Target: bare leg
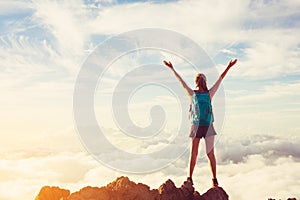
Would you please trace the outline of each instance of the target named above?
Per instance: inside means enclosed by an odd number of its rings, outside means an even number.
[[[197,158],[199,145],[200,139],[201,138],[193,138],[192,142],[192,146],[190,160],[190,164],[189,177],[192,178],[193,173]]]
[[[209,159],[211,169],[212,173],[214,179],[216,179],[216,160],[214,152],[214,136],[210,136],[206,138],[205,137],[206,151],[207,155]]]

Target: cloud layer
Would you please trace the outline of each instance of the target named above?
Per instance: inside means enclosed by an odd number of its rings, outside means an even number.
[[[265,199],[269,197],[285,199],[292,196],[297,197],[299,180],[299,176],[296,172],[299,167],[299,162],[300,154],[299,149],[300,137],[291,138],[287,140],[283,137],[276,137],[268,135],[259,135],[254,137],[238,138],[227,135],[223,135],[219,140],[216,146],[218,165],[218,176],[221,184],[233,199]],[[90,155],[80,152],[71,152],[66,146],[65,151],[56,152],[48,148],[48,153],[41,154],[41,149],[36,149],[31,156],[17,155],[17,152],[10,152],[10,158],[1,159],[0,164],[1,183],[0,197],[4,199],[16,199],[20,198],[29,199],[33,199],[34,196],[43,185],[56,185],[70,189],[75,191],[87,185],[96,186],[100,186],[105,185],[113,180],[118,176],[127,175],[134,181],[149,184],[151,188],[156,188],[169,178],[175,181],[176,185],[180,186],[185,179],[188,168],[188,152],[179,159],[162,170],[153,173],[140,175],[121,173],[112,170],[95,161]],[[198,162],[195,172],[195,177],[196,187],[199,192],[204,191],[211,185],[211,173],[207,162],[207,158],[202,156],[198,157]],[[141,160],[135,160],[132,164],[144,164]],[[258,188],[264,188],[264,190],[258,190]],[[10,191],[19,191],[14,193]],[[11,158],[15,155],[15,159]],[[258,179],[253,177],[261,177]]]

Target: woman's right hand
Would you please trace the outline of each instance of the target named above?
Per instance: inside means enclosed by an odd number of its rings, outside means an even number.
[[[171,69],[173,69],[173,66],[171,62],[170,61],[168,62],[164,60],[165,61],[163,61],[165,65]]]

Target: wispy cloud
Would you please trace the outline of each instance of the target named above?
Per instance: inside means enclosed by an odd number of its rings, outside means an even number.
[[[3,17],[4,14],[5,15],[16,14],[25,13],[31,10],[30,3],[27,1],[16,0],[12,0],[10,1],[5,1],[7,2],[1,1],[0,4],[0,11]]]

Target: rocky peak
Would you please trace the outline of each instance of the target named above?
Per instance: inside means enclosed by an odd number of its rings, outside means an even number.
[[[114,181],[110,183],[106,186],[100,188],[96,187],[87,186],[78,191],[71,194],[69,190],[61,189],[57,187],[51,187],[47,186],[42,188],[37,196],[35,200],[99,200],[228,200],[228,196],[224,190],[220,187],[215,187],[210,189],[202,195],[195,191],[194,187],[192,186],[190,182],[185,181],[181,187],[177,188],[172,180],[168,180],[165,182],[157,189],[150,190],[150,187],[144,184],[140,183],[137,184],[132,181],[130,181],[128,177],[119,177]]]
[[[43,186],[45,187],[42,187],[39,193],[35,199],[36,200],[55,200],[66,199],[69,195],[70,197],[70,191],[65,189],[62,189],[58,187]]]

